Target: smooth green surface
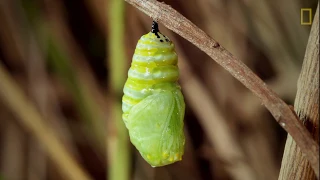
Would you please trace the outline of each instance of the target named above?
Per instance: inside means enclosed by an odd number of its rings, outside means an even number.
[[[128,78],[123,89],[124,93],[122,101],[123,119],[129,132],[131,142],[135,146],[142,156],[151,166],[156,167],[168,165],[181,160],[184,153],[185,138],[183,129],[184,123],[185,104],[181,89],[177,82],[179,77],[179,70],[177,65],[178,59],[173,43],[169,38],[159,32],[155,33],[150,32],[141,37],[136,47],[131,66],[128,73]]]
[[[185,139],[183,130],[185,105],[182,95],[179,89],[174,90],[167,90],[159,92],[149,96],[133,107],[129,114],[128,118],[127,127],[128,127],[131,141],[139,151],[143,158],[151,165],[155,167],[167,165],[181,160],[184,150]]]

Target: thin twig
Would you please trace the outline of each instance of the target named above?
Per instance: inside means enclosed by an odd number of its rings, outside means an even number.
[[[316,174],[319,175],[319,153],[318,155],[319,145],[314,140],[306,128],[305,128],[296,115],[285,102],[278,97],[278,95],[268,88],[266,84],[243,63],[235,57],[217,42],[191,22],[171,7],[163,3],[158,2],[155,0],[125,0],[129,3],[154,19],[192,43],[208,55],[230,73],[258,97],[261,99],[263,105],[268,109],[275,119],[293,138],[311,164]]]
[[[208,90],[201,84],[199,78],[192,71],[190,66],[187,62],[187,57],[185,53],[183,53],[182,48],[178,43],[175,37],[169,32],[162,30],[175,43],[177,51],[179,55],[179,67],[183,73],[181,75],[181,85],[184,90],[183,92],[186,98],[186,102],[190,102],[190,108],[192,108],[195,113],[199,118],[200,122],[203,126],[204,130],[207,134],[211,143],[215,148],[215,152],[218,157],[220,161],[225,162],[220,166],[223,168],[231,175],[232,179],[237,180],[247,180],[258,179],[253,169],[250,164],[248,157],[246,157],[244,152],[236,138],[231,129],[228,125],[224,115],[222,113],[217,107],[217,103],[210,98],[210,94]],[[198,96],[194,96],[195,93]],[[234,162],[237,161],[236,165]]]

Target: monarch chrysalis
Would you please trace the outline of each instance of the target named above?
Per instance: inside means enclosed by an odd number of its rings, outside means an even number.
[[[178,83],[179,71],[177,64],[178,59],[173,44],[169,38],[159,32],[158,26],[157,22],[153,22],[152,29],[148,34],[142,36],[138,42],[132,59],[132,63],[128,73],[128,78],[123,89],[124,95],[122,99],[123,120],[129,132],[130,139],[132,143],[138,150],[143,158],[153,167],[168,165],[181,160],[184,153],[185,138],[183,129],[184,123],[185,104],[181,89]]]

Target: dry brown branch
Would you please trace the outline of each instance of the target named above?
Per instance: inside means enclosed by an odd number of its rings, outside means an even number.
[[[258,97],[261,99],[262,103],[271,113],[275,119],[293,138],[310,163],[317,176],[319,175],[319,153],[318,155],[319,145],[313,140],[311,135],[288,105],[282,100],[255,74],[243,63],[235,57],[217,42],[191,22],[171,7],[163,3],[158,2],[155,0],[125,0],[129,3],[154,19],[192,43],[208,55],[237,79]]]
[[[318,7],[310,34],[305,56],[304,61],[301,72],[298,82],[298,88],[296,97],[295,102],[295,110],[303,122],[309,130],[313,135],[315,140],[319,142],[319,84],[319,16],[319,5]],[[288,136],[284,152],[283,158],[282,165],[279,178],[284,180],[288,179],[292,180],[299,179],[312,180],[316,179],[311,167],[307,160],[303,157],[300,149],[293,140],[291,136]]]
[[[200,80],[196,76],[191,70],[191,68],[187,62],[187,57],[182,50],[177,43],[178,42],[169,32],[165,32],[170,38],[170,39],[174,41],[177,46],[176,49],[179,54],[179,58],[180,62],[179,66],[184,73],[181,76],[181,85],[184,90],[184,92],[187,102],[189,102],[191,107],[200,120],[200,122],[203,126],[204,130],[207,134],[211,143],[215,148],[215,152],[219,160],[223,162],[223,165],[219,165],[223,168],[231,175],[234,180],[245,180],[256,179],[255,173],[243,151],[239,143],[235,137],[227,123],[223,114],[219,109],[216,104],[213,100],[211,100],[209,91],[201,84]],[[194,96],[195,93],[198,96]]]
[[[209,56],[201,69],[206,72],[203,76],[205,82],[212,94],[216,99],[218,106],[223,107],[227,104],[228,107],[232,107],[232,112],[227,114],[227,120],[229,124],[238,124],[232,127],[239,127],[245,124],[248,133],[241,133],[240,143],[238,139],[236,142],[244,145],[243,149],[246,154],[246,158],[256,173],[255,179],[267,179],[269,180],[278,178],[279,169],[277,165],[274,150],[276,145],[271,142],[276,142],[277,136],[272,136],[275,130],[272,125],[274,122],[268,120],[270,116],[263,116],[265,113],[265,107],[260,105],[261,103],[259,99],[255,97],[252,93],[240,85],[234,78],[221,68],[215,66],[212,61],[208,61]],[[202,25],[207,33],[217,38],[216,40],[223,42],[224,47],[249,66],[254,67],[255,54],[257,54],[250,46],[248,39],[254,39],[253,34],[254,28],[246,24],[253,16],[243,14],[250,14],[249,9],[245,12],[240,8],[245,5],[238,5],[244,2],[236,1],[227,2],[218,0],[216,5],[211,5],[212,0],[204,0],[202,1],[195,1],[199,4],[202,14],[200,22],[206,22]],[[292,79],[293,83],[286,78],[286,83],[281,82],[288,87],[288,84],[296,84],[296,79]],[[295,96],[296,88],[290,88],[294,93],[293,97]],[[237,27],[243,28],[242,32],[238,31]],[[209,117],[213,125],[213,117]],[[261,41],[260,46],[263,46],[263,41]],[[231,130],[237,132],[237,128]],[[209,130],[214,131],[210,126]],[[199,97],[194,97],[199,101]],[[176,47],[180,46],[175,43]],[[230,123],[231,119],[234,123]],[[278,62],[280,57],[277,58]]]

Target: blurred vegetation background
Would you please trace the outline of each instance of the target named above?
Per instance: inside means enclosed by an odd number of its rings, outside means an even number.
[[[139,38],[150,31],[152,20],[122,0],[81,0],[77,1],[59,0],[5,0],[0,3],[0,179],[11,180],[109,179],[113,180],[184,179],[196,180],[200,179],[239,180],[268,180],[277,179],[287,133],[280,128],[266,109],[247,89],[196,47],[182,38],[168,30],[160,24],[160,30],[175,43],[178,56],[181,76],[180,80],[186,103],[185,128],[186,138],[186,150],[182,161],[166,167],[153,168],[144,161],[128,140],[127,132],[121,119],[121,105],[122,89],[136,44]],[[164,0],[170,5],[206,32],[246,64],[289,104],[293,104],[296,91],[296,84],[300,71],[311,26],[301,26],[300,21],[300,8],[312,8],[313,18],[318,1],[314,0],[260,0],[227,1],[217,0]]]

